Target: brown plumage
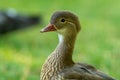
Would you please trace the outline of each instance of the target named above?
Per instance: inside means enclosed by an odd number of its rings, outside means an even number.
[[[111,77],[97,70],[97,69],[90,65],[81,63],[76,63],[72,60],[72,56],[75,42],[76,38],[77,35],[81,28],[80,24],[79,23],[78,17],[74,14],[68,11],[56,11],[52,16],[49,24],[43,29],[40,31],[43,32],[56,31],[58,34],[59,39],[59,43],[57,47],[56,48],[47,59],[44,64],[41,71],[41,80],[116,80]]]

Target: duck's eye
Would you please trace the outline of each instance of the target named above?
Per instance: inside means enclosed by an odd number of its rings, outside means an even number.
[[[65,22],[65,19],[61,19],[61,22]]]

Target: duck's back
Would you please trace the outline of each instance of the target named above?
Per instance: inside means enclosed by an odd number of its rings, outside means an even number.
[[[59,79],[57,80],[116,80],[111,77],[99,71],[92,66],[87,64],[80,63],[76,63],[74,66],[66,68],[67,69],[62,70],[59,74]]]

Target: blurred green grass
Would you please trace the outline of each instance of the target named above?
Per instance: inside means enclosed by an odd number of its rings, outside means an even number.
[[[82,29],[78,36],[76,44],[74,53],[73,58],[76,62],[83,62],[91,64],[95,66],[101,70],[118,79],[120,79],[120,68],[119,70],[120,63],[120,59],[119,61],[120,55],[120,24],[120,1],[118,0],[102,0],[98,1],[94,0],[77,0],[75,1],[71,0],[67,1],[63,0],[57,1],[59,0],[51,0],[53,1],[47,0],[2,0],[4,1],[0,1],[0,9],[15,8],[18,12],[30,14],[37,13],[43,16],[44,22],[43,24],[39,25],[37,25],[38,27],[13,32],[4,36],[0,36],[0,80],[39,80],[41,67],[48,55],[53,51],[56,46],[58,42],[57,35],[56,33],[47,33],[43,34],[39,33],[39,30],[44,27],[48,22],[49,24],[49,19],[52,13],[57,10],[69,10],[75,13],[79,16],[82,28]]]

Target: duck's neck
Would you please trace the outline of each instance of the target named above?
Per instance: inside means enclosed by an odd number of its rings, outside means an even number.
[[[56,49],[55,48],[55,53],[52,54],[55,55],[56,58],[57,56],[56,61],[61,63],[62,65],[67,66],[73,65],[74,63],[72,59],[72,56],[75,42],[76,38],[76,35],[64,36],[63,36],[59,34],[58,35],[59,39],[59,43]]]
[[[69,36],[65,36],[59,35],[59,43],[57,47],[54,51],[48,58],[44,64],[42,68],[41,75],[41,80],[52,80],[52,77],[58,73],[63,69],[67,67],[69,67],[73,65],[74,65],[74,63],[72,59],[72,57],[74,46],[75,41],[76,37],[76,35]]]

